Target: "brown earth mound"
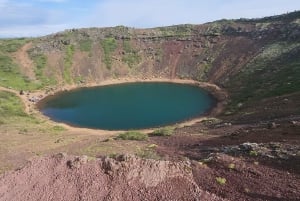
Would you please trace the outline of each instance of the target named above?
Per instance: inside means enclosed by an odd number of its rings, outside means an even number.
[[[73,200],[158,200],[224,200],[216,196],[200,189],[194,181],[190,164],[186,162],[174,163],[176,162],[148,160],[126,155],[119,156],[115,159],[109,158],[103,158],[89,161],[87,157],[81,157],[67,156],[64,154],[59,154],[51,157],[39,158],[34,159],[23,168],[19,170],[2,175],[0,179],[0,201],[37,200]]]

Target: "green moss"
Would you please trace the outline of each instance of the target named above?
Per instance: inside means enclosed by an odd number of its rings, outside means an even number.
[[[161,136],[169,136],[173,135],[174,131],[174,128],[172,127],[168,126],[166,127],[160,128],[153,131],[152,135]]]
[[[90,52],[92,47],[92,40],[88,39],[84,40],[81,40],[79,43],[80,49],[81,51]]]
[[[51,85],[55,85],[56,84],[56,80],[55,79],[48,76],[45,76],[44,71],[45,68],[47,63],[47,57],[43,54],[36,54],[38,55],[31,56],[31,58],[33,61],[35,65],[35,70],[34,70],[36,77],[36,78],[40,80],[41,84],[42,87]]]
[[[216,178],[217,183],[221,185],[225,185],[227,180],[225,179],[227,178],[217,177]]]
[[[130,41],[126,40],[124,40],[123,43],[123,48],[125,53],[122,59],[123,63],[124,62],[131,68],[135,65],[139,63],[141,59],[136,50],[133,49],[130,44]]]
[[[64,61],[64,66],[63,77],[65,81],[69,84],[73,83],[72,82],[71,69],[71,67],[73,63],[73,58],[75,50],[75,49],[74,45],[68,45],[66,49]]]
[[[235,169],[235,164],[234,163],[230,163],[228,166],[229,169]]]
[[[193,25],[187,24],[183,24],[185,25],[180,25],[165,27],[159,27],[160,34],[164,37],[176,36],[177,37],[182,37],[191,35],[191,34],[193,30]]]
[[[252,156],[258,156],[258,153],[255,151],[253,150],[249,152],[249,155]]]
[[[135,154],[140,157],[142,158],[151,159],[160,160],[161,158],[156,152],[153,148],[148,148],[148,147],[146,148],[138,148]]]
[[[148,135],[137,131],[127,131],[129,132],[122,133],[118,135],[116,139],[125,140],[134,140],[141,141],[146,140],[148,139]]]
[[[56,125],[55,127],[54,125],[51,129],[51,131],[58,132],[64,131],[67,129],[62,126]]]
[[[117,47],[117,43],[115,39],[110,37],[108,38],[106,38],[101,41],[101,45],[104,52],[104,63],[105,63],[107,68],[110,69],[111,69],[112,65],[112,60],[111,56],[114,51],[115,51]]]
[[[131,69],[134,65],[139,63],[140,61],[140,59],[139,54],[138,56],[135,52],[134,54],[130,54],[123,56],[122,61],[128,64],[128,65]]]

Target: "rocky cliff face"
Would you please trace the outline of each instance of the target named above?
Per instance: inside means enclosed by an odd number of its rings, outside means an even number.
[[[170,78],[188,78],[203,81],[208,81],[223,84],[236,74],[258,55],[269,45],[279,41],[294,42],[300,38],[300,28],[298,18],[297,14],[256,20],[238,20],[234,21],[226,20],[200,25],[183,25],[150,29],[134,29],[121,26],[113,28],[105,28],[75,29],[36,39],[30,55],[44,55],[48,58],[45,73],[58,78],[61,82],[74,83],[79,80],[90,82],[99,82],[105,79],[129,76],[137,76],[143,78],[159,77]]]

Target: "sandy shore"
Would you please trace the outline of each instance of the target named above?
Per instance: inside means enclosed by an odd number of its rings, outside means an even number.
[[[109,85],[126,83],[143,82],[164,82],[185,84],[189,84],[198,86],[206,90],[212,94],[217,100],[217,104],[209,113],[202,117],[196,118],[186,121],[175,124],[174,126],[179,127],[190,126],[206,118],[215,116],[223,111],[228,96],[227,95],[226,91],[225,91],[216,85],[210,83],[204,82],[198,82],[193,80],[173,79],[158,78],[148,79],[122,78],[116,79],[106,80],[99,83],[92,83],[77,85],[67,85],[63,87],[50,90],[42,90],[31,92],[30,93],[26,92],[21,96],[19,91],[2,87],[0,87],[0,90],[11,92],[19,96],[24,104],[24,109],[26,113],[31,114],[36,114],[39,118],[46,119],[56,124],[58,124],[64,127],[70,131],[83,132],[89,134],[97,134],[95,135],[104,134],[113,134],[118,133],[123,131],[111,131],[98,129],[94,129],[75,127],[71,126],[67,124],[54,122],[49,118],[41,113],[36,106],[36,103],[50,95],[60,92],[67,91],[80,88],[102,86]],[[142,129],[141,132],[148,133],[153,131],[155,129]],[[34,99],[35,101],[31,101]]]

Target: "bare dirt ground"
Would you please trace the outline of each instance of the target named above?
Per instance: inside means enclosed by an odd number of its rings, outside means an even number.
[[[34,71],[32,67],[33,66],[33,62],[32,61],[29,57],[27,51],[32,47],[32,43],[30,42],[31,43],[27,43],[17,51],[14,55],[15,58],[20,67],[21,73],[26,76],[31,80],[35,80],[36,79]]]

